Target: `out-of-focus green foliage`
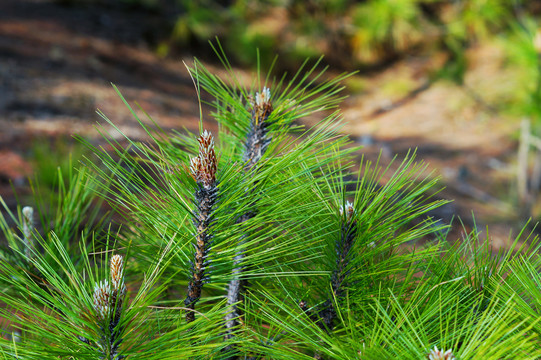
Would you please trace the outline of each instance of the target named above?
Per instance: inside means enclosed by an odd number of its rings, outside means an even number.
[[[263,55],[262,57],[272,59],[272,50],[278,48],[279,35],[267,20],[262,21],[268,13],[283,6],[282,1],[265,1],[257,2],[240,0],[231,2],[227,5],[222,5],[220,1],[208,0],[196,2],[186,0],[182,2],[182,13],[176,22],[172,31],[171,40],[161,47],[160,53],[167,53],[171,47],[198,42],[206,43],[210,39],[220,36],[228,49],[235,53],[236,60],[246,64],[252,64],[256,62],[254,47],[259,48]]]
[[[536,22],[531,18],[527,18],[518,23],[514,24],[510,33],[503,37],[501,43],[506,55],[507,60],[506,67],[513,75],[514,91],[510,93],[508,101],[506,103],[506,108],[513,114],[528,116],[538,122],[541,118],[541,64],[540,60],[541,48],[541,35],[538,31]]]
[[[359,2],[348,0],[307,0],[229,1],[206,0],[198,2],[182,1],[182,14],[178,19],[171,38],[166,47],[161,47],[164,54],[171,45],[204,42],[217,35],[240,63],[254,64],[251,48],[258,47],[264,55],[280,54],[282,60],[295,61],[306,56],[325,53],[328,60],[343,66],[373,65],[406,54],[426,49],[447,49],[453,54],[462,49],[469,43],[486,38],[510,26],[518,6],[527,7],[518,1],[498,0],[470,0],[460,1],[442,0],[370,0]]]
[[[357,5],[353,7],[351,43],[354,56],[357,60],[368,62],[376,61],[387,53],[394,53],[404,51],[423,40],[423,30],[428,30],[429,24],[425,22],[418,0],[374,0]]]
[[[38,180],[40,184],[52,189],[58,185],[59,180],[66,182],[68,179],[68,174],[72,169],[88,152],[81,144],[72,142],[74,141],[64,137],[60,137],[50,142],[44,140],[33,142],[29,155],[31,161],[33,166],[35,176]],[[62,174],[62,179],[59,179],[58,174]]]
[[[449,35],[463,40],[464,41],[480,39],[490,36],[494,30],[501,29],[506,23],[512,15],[511,8],[513,1],[505,0],[469,0],[455,2],[454,6],[448,6],[442,14],[442,19]]]
[[[55,0],[56,3],[66,6],[83,5],[95,5],[95,4],[107,6],[121,6],[129,8],[157,9],[162,5],[163,1],[157,0]]]

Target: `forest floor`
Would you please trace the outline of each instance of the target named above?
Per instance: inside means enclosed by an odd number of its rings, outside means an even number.
[[[111,86],[114,82],[131,105],[137,102],[165,131],[186,129],[198,132],[199,109],[193,84],[181,60],[192,61],[190,51],[175,58],[160,59],[145,40],[160,20],[146,13],[134,11],[127,14],[120,9],[63,7],[46,0],[1,0],[0,5],[0,194],[11,207],[16,205],[14,190],[23,198],[30,193],[27,178],[37,172],[46,170],[35,152],[44,150],[40,144],[49,144],[51,153],[72,143],[71,135],[78,134],[97,144],[104,142],[94,126],[102,120],[96,113],[96,108],[104,112],[127,136],[144,140],[145,134]],[[480,229],[489,226],[491,239],[496,247],[505,246],[510,234],[516,235],[523,224],[517,216],[515,182],[518,121],[499,114],[479,96],[506,81],[500,71],[501,54],[497,48],[487,45],[471,49],[467,54],[470,66],[463,86],[447,81],[429,82],[431,72],[443,63],[438,56],[405,58],[378,72],[359,74],[345,81],[348,98],[341,107],[345,122],[343,129],[357,145],[364,145],[358,156],[387,165],[395,155],[400,159],[411,149],[417,149],[417,159],[427,162],[433,176],[440,176],[443,189],[436,197],[454,200],[434,215],[448,222],[459,216],[468,227],[472,225],[472,212]],[[219,73],[223,71],[220,65],[209,63],[208,67]],[[206,121],[210,131],[218,128],[214,122]],[[120,136],[113,129],[105,125],[111,136]],[[242,75],[250,76],[250,71],[238,70]],[[305,119],[308,125],[318,119]]]

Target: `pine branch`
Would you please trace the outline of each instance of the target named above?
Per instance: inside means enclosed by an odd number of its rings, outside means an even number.
[[[323,305],[323,309],[319,313],[325,328],[328,331],[332,331],[334,327],[333,323],[337,315],[335,304],[343,299],[345,282],[347,275],[347,267],[349,263],[350,254],[357,232],[357,223],[355,219],[355,210],[353,206],[350,202],[346,202],[346,204],[340,209],[340,213],[342,221],[340,237],[336,242],[336,248],[335,250],[337,255],[336,266],[332,273],[331,282],[332,293],[331,298],[327,299]]]
[[[245,170],[250,170],[261,159],[267,148],[271,140],[267,135],[271,124],[268,119],[273,110],[272,104],[270,101],[270,97],[271,97],[269,88],[264,87],[261,93],[256,93],[255,102],[252,98],[250,102],[252,107],[250,129],[248,134],[247,134],[243,159],[245,163]]]
[[[342,222],[340,234],[335,244],[335,251],[337,256],[335,266],[331,276],[331,286],[332,292],[331,297],[326,300],[322,306],[323,308],[318,311],[318,316],[311,312],[306,301],[302,300],[299,302],[299,306],[308,316],[311,319],[320,326],[323,331],[331,332],[334,328],[334,324],[337,314],[336,303],[343,299],[345,283],[348,272],[347,268],[349,264],[350,253],[354,243],[357,233],[357,222],[355,218],[355,209],[352,203],[348,201],[340,210],[341,222]]]
[[[123,304],[126,293],[126,287],[124,283],[124,277],[123,258],[119,255],[115,255],[111,258],[110,269],[110,283],[106,280],[95,285],[93,296],[94,307],[97,313],[97,321],[102,334],[100,339],[96,345],[99,350],[102,354],[102,359],[113,360],[121,359],[124,357],[119,354],[119,347],[122,342],[121,334],[124,329],[119,325],[123,309]],[[82,342],[89,343],[85,338],[78,337]]]
[[[264,87],[261,93],[256,93],[255,102],[251,100],[252,109],[251,116],[250,130],[246,137],[245,149],[243,157],[244,163],[244,170],[247,172],[254,170],[254,166],[259,162],[266,150],[271,140],[268,134],[268,129],[270,125],[268,119],[272,111],[272,104],[270,100],[270,90]],[[244,285],[241,278],[243,270],[242,263],[245,257],[245,252],[242,250],[237,252],[233,260],[232,280],[229,283],[227,289],[227,302],[229,310],[225,317],[225,323],[226,333],[223,339],[228,340],[235,338],[233,334],[239,324],[238,320],[241,315],[238,305],[242,300],[244,289]],[[247,221],[254,217],[255,213],[249,210],[240,217],[237,222],[239,224]],[[252,207],[257,201],[257,197],[252,201]],[[248,196],[254,196],[251,194],[245,194]],[[241,240],[241,245],[244,241],[245,240]]]
[[[207,257],[210,249],[212,239],[211,228],[213,220],[212,215],[214,205],[217,199],[217,192],[218,192],[216,179],[217,161],[214,149],[214,141],[210,132],[204,131],[199,138],[199,155],[191,159],[190,171],[197,184],[198,188],[195,193],[195,201],[197,208],[193,219],[196,230],[196,239],[194,259],[191,271],[192,277],[188,285],[188,293],[184,303],[188,309],[186,312],[186,321],[191,322],[195,320],[195,304],[200,300],[203,285],[206,280],[205,270],[208,265]]]

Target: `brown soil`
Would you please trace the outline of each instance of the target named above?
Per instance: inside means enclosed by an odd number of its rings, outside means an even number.
[[[193,56],[187,52],[179,59],[159,59],[143,39],[159,29],[156,25],[159,19],[142,11],[126,12],[122,9],[62,7],[49,0],[1,0],[0,8],[0,195],[13,207],[15,203],[10,181],[18,192],[28,191],[26,177],[33,173],[30,152],[35,141],[79,134],[98,143],[101,138],[95,128],[96,122],[105,123],[95,112],[98,107],[128,136],[143,139],[145,135],[110,84],[116,84],[126,99],[132,104],[136,101],[165,130],[186,128],[197,132],[199,111],[193,84],[181,60],[190,60]],[[496,47],[486,46],[470,50],[470,66],[465,87],[443,81],[428,83],[428,74],[442,64],[441,56],[405,59],[378,73],[357,75],[346,83],[351,95],[342,107],[346,124],[343,131],[351,135],[354,141],[365,146],[362,152],[366,158],[374,160],[381,154],[382,163],[388,163],[395,154],[400,158],[410,149],[417,148],[417,157],[429,163],[434,176],[441,176],[445,189],[437,196],[454,200],[453,204],[445,207],[435,215],[449,222],[453,216],[459,216],[470,226],[472,211],[480,228],[489,225],[492,239],[498,247],[506,244],[509,233],[515,234],[521,226],[512,200],[516,143],[512,139],[518,128],[517,120],[498,115],[481,99],[506,75],[500,72],[501,55]],[[103,125],[114,136],[120,136],[109,125]],[[497,94],[487,97],[487,101],[497,100]],[[151,122],[139,111],[142,121]],[[211,131],[217,124],[207,122]],[[208,65],[218,71],[219,66]]]

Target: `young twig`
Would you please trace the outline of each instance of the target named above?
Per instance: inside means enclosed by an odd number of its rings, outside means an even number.
[[[110,269],[110,284],[106,279],[95,285],[93,296],[94,307],[97,313],[97,319],[102,334],[101,338],[96,345],[103,355],[100,359],[115,360],[124,358],[119,353],[119,347],[122,341],[121,334],[123,329],[119,324],[123,308],[123,304],[126,291],[124,280],[123,258],[119,255],[115,255],[111,258]],[[79,337],[80,340],[86,343],[91,343],[85,338]]]
[[[211,133],[204,130],[199,139],[199,152],[198,156],[191,159],[190,171],[197,184],[198,188],[195,193],[195,202],[197,207],[195,212],[193,221],[196,228],[196,239],[194,259],[191,271],[192,277],[188,285],[188,292],[187,297],[184,302],[187,308],[185,315],[187,323],[195,320],[195,305],[200,298],[203,285],[206,280],[205,270],[208,265],[207,258],[210,248],[212,237],[211,231],[213,207],[217,198],[217,184],[216,179],[217,161],[214,149],[214,141]]]
[[[251,101],[252,110],[251,113],[251,124],[249,133],[247,135],[243,159],[245,163],[245,170],[249,170],[261,159],[267,148],[271,140],[268,136],[267,137],[270,123],[268,119],[273,110],[270,100],[271,95],[269,88],[264,87],[261,93],[256,93],[255,100]]]
[[[334,327],[333,323],[336,316],[335,301],[341,299],[343,296],[350,251],[353,245],[357,232],[357,223],[355,219],[355,210],[353,206],[350,202],[346,202],[346,204],[340,209],[340,213],[342,221],[340,237],[336,243],[336,252],[338,256],[336,260],[336,266],[331,278],[332,296],[324,303],[324,309],[319,313],[328,331],[332,331]]]
[[[251,101],[252,110],[251,113],[251,123],[250,130],[247,136],[243,158],[245,171],[252,171],[256,163],[261,159],[267,148],[271,140],[268,134],[268,128],[270,124],[268,119],[273,109],[270,100],[271,95],[269,89],[264,87],[261,93],[256,93],[255,100]],[[228,283],[227,298],[227,303],[230,310],[225,317],[225,324],[226,330],[225,341],[234,337],[233,333],[239,324],[238,319],[241,314],[238,308],[238,303],[242,301],[243,283],[241,279],[243,270],[242,265],[245,255],[244,251],[238,251],[233,259],[234,267],[232,272],[234,278]],[[237,220],[239,224],[249,220],[255,216],[254,211],[248,211]],[[257,202],[256,198],[253,203]]]
[[[331,295],[323,304],[322,309],[318,311],[317,316],[309,310],[308,305],[305,301],[300,301],[299,306],[307,315],[310,319],[318,324],[320,328],[328,332],[332,331],[334,327],[334,321],[337,316],[337,311],[335,307],[335,302],[343,297],[344,293],[344,287],[347,275],[347,268],[349,261],[350,252],[354,242],[357,232],[357,223],[355,219],[355,210],[353,206],[350,202],[346,202],[346,204],[340,209],[341,221],[342,222],[340,236],[335,245],[335,249],[337,256],[336,265],[331,277],[331,285],[332,291]]]

